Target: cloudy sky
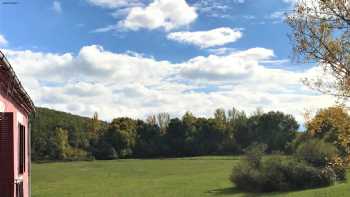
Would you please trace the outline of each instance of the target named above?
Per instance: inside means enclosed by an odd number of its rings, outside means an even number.
[[[109,120],[114,117],[127,116],[135,118],[143,118],[151,113],[168,112],[175,116],[180,116],[188,110],[199,116],[211,116],[216,108],[230,109],[234,106],[239,109],[251,112],[260,107],[265,111],[278,110],[295,115],[298,121],[302,122],[305,110],[313,110],[333,104],[334,98],[319,95],[301,84],[301,79],[308,76],[314,76],[318,69],[313,65],[304,65],[291,61],[292,50],[288,36],[290,29],[283,22],[283,12],[291,10],[294,0],[288,0],[74,0],[17,0],[17,4],[4,4],[5,0],[0,1],[0,48],[4,51],[19,77],[37,105],[89,116],[97,111],[102,119]]]

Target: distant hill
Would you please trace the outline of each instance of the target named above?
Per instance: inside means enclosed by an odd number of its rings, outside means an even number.
[[[46,108],[36,107],[36,113],[31,116],[30,118],[32,138],[32,158],[35,160],[41,160],[50,159],[54,153],[52,153],[52,149],[54,138],[54,133],[57,128],[64,129],[68,131],[69,143],[72,147],[81,149],[85,150],[89,147],[89,143],[87,135],[87,132],[91,118],[84,117],[64,112],[54,110]]]

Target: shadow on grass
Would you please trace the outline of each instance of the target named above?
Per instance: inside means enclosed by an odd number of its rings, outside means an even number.
[[[206,193],[218,196],[230,195],[243,193],[242,191],[238,189],[233,187],[228,187],[230,188],[223,188],[210,190],[206,192]]]
[[[285,191],[264,192],[250,192],[244,191],[234,187],[223,188],[210,190],[205,192],[214,196],[227,196],[231,195],[240,194],[240,196],[247,197],[263,197],[270,196],[268,197],[279,196],[284,196],[288,195],[288,193],[304,191],[316,190],[326,188],[331,187],[333,186],[327,186],[329,187],[310,188],[306,189],[302,189]],[[329,197],[334,195],[331,193],[321,193],[323,194],[320,197],[322,196]],[[337,185],[346,183],[346,181],[335,184]],[[347,195],[343,195],[341,196],[345,196]]]
[[[199,156],[185,157],[181,157],[165,158],[166,159],[183,160],[196,160],[200,161],[205,160],[230,160],[234,161],[236,160],[240,160],[242,159],[241,156],[228,156],[222,155],[224,156]]]
[[[266,196],[268,193],[268,196],[278,196],[289,193],[287,192],[271,192],[251,193],[244,191],[237,189],[239,188],[232,187],[228,187],[230,188],[223,188],[210,190],[205,193],[207,193],[216,196],[225,196],[239,194],[242,196],[247,197],[257,197]]]

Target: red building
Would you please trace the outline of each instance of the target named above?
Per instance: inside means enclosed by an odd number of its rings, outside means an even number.
[[[2,52],[0,50],[0,197],[30,197],[30,131],[28,118],[30,113],[34,111],[34,105],[31,99],[26,92],[15,74],[10,64]]]

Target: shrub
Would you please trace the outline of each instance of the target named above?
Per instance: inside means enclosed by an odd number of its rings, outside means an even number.
[[[253,143],[253,144],[246,148],[245,153],[246,159],[249,164],[254,166],[257,167],[260,165],[262,158],[264,154],[267,149],[267,145],[265,144],[261,144]]]
[[[264,179],[266,182],[264,186],[264,191],[284,191],[288,190],[301,189],[321,187],[331,185],[335,182],[335,173],[331,168],[319,169],[315,167],[311,166],[306,163],[290,157],[289,158],[283,157],[272,157],[263,162],[263,168],[262,168]]]
[[[296,138],[291,142],[286,144],[285,151],[285,153],[291,155],[295,153],[299,145],[303,143],[311,138],[311,136],[306,133],[297,133]]]
[[[237,188],[247,191],[260,191],[264,192],[281,191],[321,187],[331,185],[335,182],[336,176],[332,168],[317,168],[307,163],[291,157],[278,156],[274,156],[261,161],[260,166],[255,166],[247,162],[247,160],[242,162],[234,168],[230,177],[231,182],[235,184]]]
[[[329,163],[329,167],[333,169],[336,175],[336,179],[339,181],[343,181],[347,179],[346,174],[346,162],[340,157],[334,157]]]
[[[261,186],[263,185],[263,176],[262,176],[260,171],[255,167],[251,165],[245,161],[243,161],[237,165],[233,168],[232,173],[230,177],[230,181],[235,184],[237,188],[247,191],[257,192],[262,190]]]
[[[299,145],[296,151],[296,154],[297,158],[304,160],[312,165],[316,167],[326,167],[333,158],[337,157],[338,153],[337,152],[337,148],[333,145],[331,144],[318,139],[313,139],[305,142]]]
[[[262,173],[264,178],[264,182],[262,187],[263,189],[262,191],[268,192],[272,191],[283,190],[289,190],[290,186],[288,182],[287,172],[288,172],[287,166],[283,164],[283,158],[279,156],[275,156],[267,159],[262,163],[261,170],[260,170]]]
[[[291,171],[290,171],[288,175],[290,184],[292,189],[303,189],[312,188],[323,187],[328,186],[334,184],[336,177],[334,171],[330,168],[319,169],[315,167],[311,166],[306,163],[294,161],[294,162],[289,163]]]
[[[312,139],[314,140],[309,140],[299,145],[297,149],[296,154],[297,158],[301,159],[307,162],[316,167],[323,168],[331,168],[336,176],[336,180],[341,181],[346,180],[346,162],[342,158],[338,156],[338,152],[335,146],[331,144],[318,139]]]
[[[324,184],[320,186],[325,186],[332,185],[334,184],[337,178],[335,171],[331,167],[327,167],[321,170],[321,183]]]
[[[332,168],[334,171],[336,175],[336,180],[339,181],[345,181],[347,179],[346,174],[346,168],[339,166],[335,167],[332,167]]]

